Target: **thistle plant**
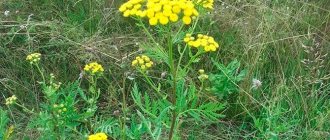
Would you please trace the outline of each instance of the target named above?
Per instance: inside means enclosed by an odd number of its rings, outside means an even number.
[[[165,128],[169,139],[177,138],[176,133],[180,126],[180,119],[190,116],[197,121],[204,119],[212,121],[219,119],[222,115],[218,112],[224,108],[224,103],[210,102],[207,98],[198,98],[195,82],[186,80],[185,77],[189,75],[191,65],[203,55],[208,52],[214,52],[219,50],[219,45],[215,39],[208,35],[196,34],[195,30],[199,17],[203,15],[203,11],[209,10],[213,8],[213,0],[199,0],[195,1],[189,0],[130,0],[119,7],[119,11],[122,12],[124,17],[131,17],[137,21],[137,25],[142,28],[151,41],[146,43],[141,46],[144,51],[145,55],[148,60],[138,57],[132,61],[132,67],[138,67],[139,72],[143,73],[143,77],[156,93],[156,100],[150,102],[150,95],[147,94],[143,95],[138,91],[138,85],[136,84],[132,92],[132,96],[135,102],[141,110],[138,114],[145,124],[152,139],[159,139],[163,129]],[[165,62],[160,64],[168,68],[169,76],[164,83],[155,83],[145,72],[146,69],[151,67],[152,64],[144,63],[149,61],[149,58],[163,62]],[[202,82],[208,79],[208,76],[201,69],[199,78]],[[162,85],[170,84],[171,89],[160,89]],[[164,40],[156,40],[152,34],[159,36]],[[151,32],[150,28],[157,28],[156,32]],[[155,129],[151,129],[152,127],[150,122],[153,122]],[[155,118],[150,120],[145,118]]]

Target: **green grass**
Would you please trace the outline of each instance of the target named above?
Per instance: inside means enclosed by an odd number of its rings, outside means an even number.
[[[330,1],[326,0],[311,1],[261,0],[241,0],[236,2],[229,0],[216,0],[214,11],[202,17],[196,28],[196,32],[211,35],[220,43],[220,50],[211,54],[207,54],[201,57],[198,63],[194,63],[189,69],[196,71],[201,68],[211,73],[221,73],[212,62],[211,58],[220,63],[227,65],[236,59],[242,64],[237,71],[247,70],[246,77],[235,86],[238,90],[225,99],[216,99],[220,102],[227,102],[226,108],[220,113],[226,116],[215,123],[207,123],[195,122],[191,119],[184,120],[178,133],[182,139],[289,139],[330,139],[330,54]],[[20,103],[29,108],[34,108],[36,112],[42,110],[39,103],[43,101],[44,96],[38,81],[42,80],[35,69],[25,61],[25,57],[32,52],[39,52],[44,55],[41,64],[47,74],[54,73],[57,80],[66,85],[77,80],[85,64],[91,61],[98,61],[104,66],[107,72],[98,83],[101,94],[98,104],[99,108],[92,120],[95,124],[95,128],[104,129],[111,126],[122,127],[121,121],[111,121],[112,117],[121,119],[123,103],[122,90],[126,91],[127,115],[137,117],[136,106],[130,94],[135,83],[140,83],[139,88],[141,92],[152,93],[152,89],[143,78],[130,67],[130,62],[137,54],[142,53],[137,44],[142,44],[150,41],[141,29],[137,27],[133,19],[123,17],[117,9],[125,1],[104,0],[90,1],[36,0],[25,1],[15,0],[0,2],[0,69],[0,102],[2,107],[0,116],[6,115],[11,119],[5,126],[1,120],[1,132],[6,131],[10,125],[16,126],[11,139],[30,139],[39,138],[40,134],[35,130],[27,127],[28,121],[35,119],[20,108],[12,108],[5,105],[5,97],[16,95]],[[160,59],[156,68],[151,71],[153,80],[157,82],[162,80],[159,76],[167,70]],[[193,85],[200,85],[195,81],[196,72],[187,76],[185,80]],[[253,78],[262,81],[262,86],[257,89],[251,89]],[[163,91],[170,91],[172,85],[168,83],[161,86]],[[81,138],[86,135],[69,135],[67,139]],[[87,89],[89,82],[81,82],[81,88]],[[157,41],[166,40],[160,35],[155,35]],[[6,17],[2,14],[6,10],[10,10],[10,15]],[[81,125],[79,132],[83,134],[87,133]],[[26,29],[20,29],[21,24],[28,24]],[[134,81],[128,80],[127,75],[135,77]],[[113,137],[119,136],[121,132],[114,132]],[[210,92],[206,91],[205,95],[214,97]],[[118,110],[119,117],[112,113]],[[185,56],[182,61],[186,61],[190,58]],[[29,14],[33,15],[28,22]],[[152,100],[158,99],[151,95]],[[126,138],[130,139],[129,133]]]

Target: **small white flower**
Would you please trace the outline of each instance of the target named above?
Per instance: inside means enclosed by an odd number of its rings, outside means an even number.
[[[33,15],[34,17],[34,14],[30,14],[28,17],[28,21],[30,21],[32,17]]]
[[[253,79],[252,82],[252,87],[253,89],[257,89],[262,86],[262,82],[261,81],[257,79]]]
[[[20,25],[20,29],[26,29],[28,27],[25,25]]]
[[[10,11],[6,10],[4,13],[4,14],[6,17],[9,16]]]
[[[119,110],[115,110],[114,112],[113,110],[113,115],[118,116],[120,115],[120,111]]]
[[[129,80],[134,80],[135,79],[135,75],[134,74],[130,72],[126,72],[125,74]]]
[[[134,80],[136,78],[132,75],[130,75],[126,77],[130,80]]]
[[[78,80],[79,80],[83,78],[83,70],[79,75]]]
[[[167,73],[166,71],[161,73],[161,77],[162,79],[166,77]]]

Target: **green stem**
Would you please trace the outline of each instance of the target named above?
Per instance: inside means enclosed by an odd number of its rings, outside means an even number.
[[[177,32],[174,37],[174,39],[176,39],[179,33],[180,33],[184,26],[184,24],[182,24]]]
[[[174,108],[172,108],[172,120],[169,135],[169,140],[172,140],[174,133],[174,129],[175,127],[177,114],[176,109],[176,92],[177,84],[176,86],[177,78],[177,69],[175,67],[174,60],[173,45],[170,32],[169,33],[168,37],[169,37],[168,41],[169,53],[168,51],[169,58],[170,70],[172,74],[173,85],[171,97],[172,106],[174,106]]]
[[[186,44],[182,52],[178,52],[180,53],[180,56],[178,62],[176,72],[178,73],[180,67],[184,54],[184,53],[186,50],[188,46]]]
[[[34,112],[33,111],[28,109],[24,106],[17,103],[14,104],[20,107],[24,109],[22,110],[29,112],[27,113],[33,114]]]
[[[184,49],[181,53],[180,51],[180,57],[177,65],[177,69],[176,71],[177,73],[179,69],[184,55],[184,53],[188,47],[188,45],[186,44]],[[199,20],[199,17],[197,17],[192,28],[192,31],[189,33],[193,33],[196,27]],[[191,58],[193,59],[190,59],[189,63],[185,66],[184,71],[186,70],[188,66],[192,63],[195,58]],[[182,25],[177,33],[176,32],[175,39],[179,33],[179,31],[180,33],[184,25]]]
[[[96,93],[95,94],[94,92],[95,96],[96,101],[99,97],[99,93],[97,89],[97,77],[94,78],[96,79],[92,82],[94,82],[93,85]]]
[[[187,64],[188,65],[185,65],[183,70],[186,71],[187,71],[188,67],[194,62],[197,57],[203,53],[202,51],[198,51],[195,55],[191,57],[191,58]]]
[[[202,81],[201,86],[197,94],[198,97],[204,88],[204,81]]]
[[[176,88],[177,76],[178,68],[180,67],[175,68],[174,59],[173,49],[173,45],[171,37],[171,34],[169,34],[168,37],[170,37],[169,42],[169,55],[170,69],[172,73],[173,86],[172,93],[172,105],[174,106],[172,114],[172,119],[170,131],[169,136],[169,140],[172,140],[173,138],[176,121],[177,117],[176,106]],[[198,52],[192,59],[191,58],[188,64],[184,69],[185,71],[187,68],[199,54]],[[194,31],[197,25],[199,19],[198,16],[193,26],[192,30]],[[181,61],[182,57],[180,54],[180,56],[178,66],[180,66]],[[177,37],[178,32],[177,34],[173,37]],[[179,29],[179,31],[184,27],[182,26],[183,27]]]
[[[152,41],[154,43],[158,46],[159,46],[159,45],[154,38],[147,28],[146,28],[141,19],[140,17],[138,20],[140,24],[140,25],[144,30],[147,35]]]
[[[144,71],[140,70],[139,69],[140,73],[142,73],[143,76],[146,80],[149,85],[155,90],[158,95],[159,96],[163,98],[165,97],[160,93],[160,91],[159,90],[151,80],[146,74]]]
[[[46,81],[43,73],[40,68],[38,64],[36,64],[36,66],[38,70],[42,77],[44,85],[45,83],[46,85]]]

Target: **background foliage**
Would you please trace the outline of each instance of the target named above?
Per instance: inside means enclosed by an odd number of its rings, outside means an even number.
[[[262,0],[217,0],[215,4],[215,8],[213,12],[202,18],[196,29],[199,32],[212,34],[221,45],[220,50],[215,53],[206,55],[190,68],[195,70],[202,68],[211,73],[209,90],[223,93],[220,98],[210,97],[222,102],[226,101],[226,108],[220,112],[225,117],[211,124],[200,122],[190,123],[189,119],[183,122],[179,133],[182,139],[321,139],[330,139],[330,104],[329,100],[330,86],[330,58],[328,54],[330,50],[330,2],[326,0],[310,1]],[[34,69],[24,61],[27,54],[37,51],[45,55],[40,63],[46,72],[56,75],[56,79],[66,85],[70,85],[79,78],[83,67],[88,61],[97,60],[104,65],[107,72],[98,82],[100,94],[96,116],[91,121],[95,132],[101,131],[113,134],[114,139],[121,132],[117,128],[123,124],[116,119],[123,117],[121,90],[127,91],[128,113],[131,117],[128,134],[128,139],[138,139],[144,137],[143,133],[151,131],[154,137],[161,137],[161,129],[156,126],[150,126],[152,119],[144,116],[146,112],[135,111],[135,106],[144,106],[148,112],[154,114],[156,119],[162,115],[162,111],[168,109],[165,101],[155,100],[148,94],[150,89],[146,84],[137,86],[133,83],[145,83],[130,66],[130,61],[142,51],[136,47],[148,39],[131,19],[122,17],[118,10],[119,5],[125,1],[118,0],[72,1],[56,0],[32,0],[28,1],[14,0],[0,1],[0,13],[10,10],[9,16],[0,15],[0,100],[2,108],[0,112],[0,137],[9,134],[10,125],[15,127],[11,137],[15,139],[29,139],[38,138],[41,134],[32,129],[27,120],[35,120],[30,115],[19,108],[8,108],[4,104],[5,98],[15,94],[18,98],[19,102],[28,108],[41,109],[39,102],[43,100],[43,92],[38,81],[42,81]],[[152,71],[154,78],[161,80],[162,73],[166,73],[161,67]],[[258,88],[252,88],[254,79],[259,79],[263,84]],[[188,112],[188,114],[196,118],[204,116],[200,114]],[[153,105],[162,106],[160,110],[149,110]],[[187,81],[196,78],[197,73],[186,77]],[[87,89],[89,82],[82,82],[81,87]],[[194,83],[190,83],[191,89],[184,91],[188,93],[193,89]],[[204,114],[205,117],[212,117],[219,114]],[[40,114],[40,118],[48,119],[44,114]],[[218,88],[227,84],[228,89]],[[44,121],[39,119],[34,125]],[[206,96],[211,96],[210,93],[202,93]],[[66,135],[68,138],[78,137]],[[85,133],[82,129],[78,132]],[[211,104],[207,107],[213,108]]]

